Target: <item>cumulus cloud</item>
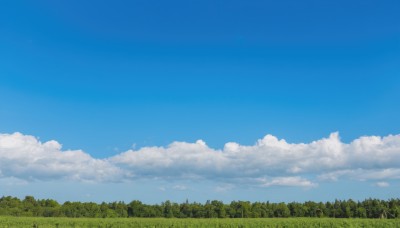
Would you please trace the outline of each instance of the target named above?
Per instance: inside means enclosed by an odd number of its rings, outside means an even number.
[[[400,135],[390,135],[385,137],[373,136],[363,136],[349,143],[342,143],[338,133],[333,133],[328,137],[308,143],[290,143],[271,135],[267,135],[252,145],[241,145],[235,142],[229,142],[220,150],[211,148],[201,139],[193,143],[183,142],[174,142],[164,147],[144,147],[127,151],[105,159],[97,159],[80,150],[62,150],[61,144],[55,141],[41,142],[35,137],[18,133],[0,135],[0,176],[20,178],[26,180],[36,180],[67,179],[83,181],[94,181],[99,182],[133,180],[141,178],[148,179],[168,179],[213,180],[230,185],[236,183],[266,187],[275,186],[293,186],[309,188],[317,186],[320,181],[333,181],[345,178],[359,181],[370,180],[381,182],[392,179],[400,179]]]
[[[80,150],[71,150],[61,151],[62,145],[55,141],[50,141],[42,143],[35,137],[18,133],[12,134],[0,134],[0,176],[5,177],[12,177],[27,180],[43,180],[64,179],[82,181],[111,181],[120,178],[123,174],[122,170],[105,160],[96,159]]]
[[[186,176],[211,179],[237,180],[260,178],[279,178],[264,184],[262,186],[281,185],[306,186],[315,186],[313,182],[307,180],[301,175],[318,176],[317,180],[336,180],[343,177],[360,180],[375,179],[392,179],[400,177],[400,136],[376,137],[378,136],[361,137],[348,144],[341,142],[338,133],[332,133],[329,137],[308,143],[292,144],[268,134],[251,146],[241,145],[234,142],[226,143],[222,150],[216,150],[207,146],[205,142],[199,140],[195,143],[175,142],[166,147],[145,147],[135,151],[130,150],[108,159],[113,163],[123,167],[137,176],[162,176],[166,178],[182,178]]]

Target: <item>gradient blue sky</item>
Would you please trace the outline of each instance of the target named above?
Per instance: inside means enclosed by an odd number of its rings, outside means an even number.
[[[338,131],[342,142],[348,144],[362,136],[399,134],[400,94],[400,1],[235,1],[151,1],[71,1],[1,1],[0,6],[0,134],[10,134],[17,132],[33,136],[42,142],[54,140],[63,145],[63,150],[82,150],[96,159],[107,159],[131,149],[139,150],[144,147],[155,146],[166,147],[174,141],[195,143],[200,138],[211,148],[221,150],[228,141],[244,145],[252,145],[267,134],[271,134],[290,143],[307,143],[329,137],[330,133]],[[199,181],[188,178],[172,180],[156,176],[131,180],[123,183],[98,182],[89,184],[70,180],[45,180],[34,176],[25,181],[22,175],[2,170],[4,180],[0,182],[0,194],[22,195],[29,194],[44,198],[53,197],[60,200],[131,200],[136,198],[148,202],[159,202],[166,199],[176,200],[235,199],[264,200],[331,200],[335,198],[398,197],[399,177],[378,180],[384,188],[377,187],[374,181],[343,180],[319,183],[317,187],[308,188],[281,186],[253,187],[246,184],[207,178]],[[301,178],[317,176],[318,172],[306,172]],[[74,192],[66,194],[66,185],[71,186]],[[397,168],[389,163],[378,168]],[[108,191],[98,192],[98,184]],[[48,186],[48,193],[37,186]],[[288,196],[299,192],[303,193],[299,197]],[[11,177],[17,184],[8,184]],[[366,167],[354,165],[354,170]]]

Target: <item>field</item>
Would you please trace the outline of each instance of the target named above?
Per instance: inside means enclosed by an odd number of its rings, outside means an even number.
[[[357,219],[307,218],[286,218],[252,219],[188,219],[142,218],[122,218],[110,219],[88,218],[42,218],[20,217],[0,217],[0,228],[13,227],[30,228],[34,227],[38,228],[59,227],[82,227],[105,228],[144,227],[188,227],[201,227],[208,228],[227,227],[284,227],[383,227],[400,227],[400,219],[390,220],[368,219]]]

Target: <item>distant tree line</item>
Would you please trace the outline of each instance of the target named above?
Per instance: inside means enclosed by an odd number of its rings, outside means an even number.
[[[213,200],[203,204],[194,202],[175,203],[168,201],[159,204],[151,205],[145,204],[137,200],[127,203],[121,201],[109,203],[79,202],[73,202],[67,201],[61,205],[56,200],[48,199],[36,199],[31,196],[26,196],[23,200],[9,196],[0,197],[0,215],[15,216],[54,217],[93,217],[97,218],[122,217],[154,217],[177,218],[259,218],[288,217],[321,217],[344,218],[400,218],[400,199],[381,200],[375,199],[367,199],[363,201],[343,200],[336,200],[333,202],[315,202],[309,201],[301,203],[297,202],[285,203],[258,202],[240,201],[233,201],[229,204],[225,204],[221,201]]]

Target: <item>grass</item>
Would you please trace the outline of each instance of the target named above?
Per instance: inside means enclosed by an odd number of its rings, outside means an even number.
[[[0,217],[0,227],[3,228],[26,228],[45,228],[56,227],[60,228],[65,227],[119,228],[132,227],[145,227],[150,228],[173,227],[185,227],[189,228],[194,227],[203,228],[232,228],[263,227],[275,227],[279,228],[299,227],[380,227],[384,228],[389,227],[400,227],[400,219],[389,220],[371,219],[343,219],[321,218],[277,218],[255,219],[177,219],[155,218],[110,218],[106,219],[96,218],[44,218],[22,217]]]

